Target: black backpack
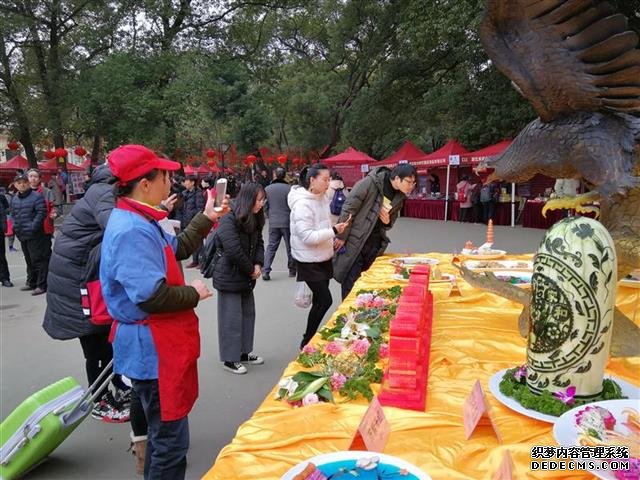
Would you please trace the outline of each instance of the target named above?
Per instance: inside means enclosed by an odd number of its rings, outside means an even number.
[[[200,253],[199,258],[200,271],[204,278],[212,278],[215,265],[215,258],[217,250],[216,234],[212,232],[207,239]]]

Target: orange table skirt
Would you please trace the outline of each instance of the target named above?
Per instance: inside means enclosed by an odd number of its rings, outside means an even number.
[[[516,478],[539,479],[592,479],[593,475],[583,471],[540,472],[530,470],[530,449],[537,445],[556,445],[552,433],[552,425],[519,414],[505,407],[492,396],[488,387],[489,380],[498,370],[523,364],[526,358],[526,340],[518,335],[517,320],[522,307],[503,298],[478,290],[459,279],[462,296],[448,297],[448,284],[431,285],[435,302],[426,411],[422,412],[383,407],[392,431],[384,453],[397,456],[422,468],[434,479],[491,479],[503,459],[505,449],[509,450],[515,464]],[[250,479],[277,480],[294,465],[315,455],[348,449],[353,434],[367,406],[367,401],[324,403],[295,409],[283,402],[274,400],[275,386],[250,419],[240,426],[234,439],[220,453],[213,466],[203,478],[210,480]],[[503,443],[499,443],[489,426],[479,426],[469,440],[465,440],[462,417],[462,406],[476,379],[480,380],[491,406]],[[394,256],[382,256],[359,280],[350,296],[340,306],[330,321],[351,306],[359,289],[387,288],[399,282],[392,279],[393,269],[388,260]],[[640,357],[609,360],[607,372],[640,386]],[[640,290],[619,286],[617,306],[640,325]],[[424,254],[441,260],[440,268],[443,272],[456,273],[450,265],[451,254]],[[303,368],[294,361],[285,370],[283,376],[293,374]],[[530,255],[521,255],[510,259],[531,259]],[[317,335],[313,342],[321,341]]]

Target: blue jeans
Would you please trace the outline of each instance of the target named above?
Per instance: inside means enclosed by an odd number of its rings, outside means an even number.
[[[144,480],[180,480],[185,478],[186,463],[186,456],[189,446],[189,439],[188,416],[174,421],[162,421],[160,417],[160,406],[158,380],[138,380],[132,379],[132,385],[142,404],[148,424],[148,435],[145,455]]]

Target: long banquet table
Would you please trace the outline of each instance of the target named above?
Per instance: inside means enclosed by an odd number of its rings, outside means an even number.
[[[499,403],[489,392],[488,381],[498,370],[524,364],[526,340],[517,333],[517,321],[521,308],[516,304],[495,295],[478,290],[459,280],[462,295],[449,297],[447,284],[432,285],[434,308],[426,412],[383,407],[392,432],[384,452],[404,459],[423,469],[434,479],[492,479],[508,448],[515,463],[515,478],[540,479],[592,479],[592,475],[583,471],[530,471],[530,449],[536,445],[556,445],[552,433],[552,425],[518,414]],[[275,386],[250,419],[240,426],[234,439],[220,453],[213,466],[203,477],[208,480],[252,479],[277,480],[291,467],[315,455],[347,449],[353,434],[367,406],[365,400],[343,403],[324,403],[295,409],[282,402],[274,400]],[[489,401],[503,443],[499,443],[489,426],[479,426],[467,442],[464,436],[462,406],[476,379],[480,381]],[[330,320],[349,309],[355,298],[355,292],[361,289],[387,288],[398,282],[392,279],[393,268],[389,262],[390,256],[382,256],[358,281],[351,294],[339,307]],[[640,357],[609,359],[607,372],[640,386]],[[617,306],[640,325],[640,289],[619,286]],[[442,272],[456,273],[449,263],[451,255],[427,254],[441,260]],[[291,375],[302,368],[294,361],[287,366],[283,375]],[[530,259],[531,255],[520,255],[510,259]],[[312,342],[322,342],[317,335]]]
[[[405,200],[402,214],[406,217],[415,218],[437,220],[444,220],[444,199],[420,199],[417,198]],[[494,216],[494,224],[499,225],[511,225],[511,203],[497,203],[495,207]],[[448,220],[457,221],[459,217],[459,202],[453,200],[449,205]]]

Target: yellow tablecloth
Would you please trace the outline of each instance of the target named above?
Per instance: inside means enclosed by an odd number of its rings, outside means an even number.
[[[517,319],[521,309],[519,305],[489,293],[482,292],[459,280],[462,297],[448,297],[448,285],[431,285],[435,302],[426,413],[387,407],[383,408],[391,426],[391,434],[384,452],[402,458],[422,468],[434,479],[490,479],[502,461],[505,449],[509,449],[516,467],[516,478],[593,479],[589,472],[571,471],[543,472],[530,470],[530,448],[535,445],[555,445],[551,424],[528,418],[503,406],[489,393],[488,382],[492,375],[502,369],[524,364],[526,341],[517,333]],[[347,449],[353,434],[367,406],[366,400],[337,404],[325,403],[293,409],[283,402],[274,400],[275,387],[252,417],[239,427],[236,437],[220,453],[214,465],[203,478],[210,480],[251,479],[277,480],[292,466],[315,455]],[[504,443],[498,442],[490,427],[480,425],[468,441],[463,437],[462,406],[476,379],[481,380]],[[345,312],[353,302],[357,290],[364,288],[387,288],[398,282],[392,280],[393,269],[389,262],[390,256],[382,256],[359,280],[352,293],[333,315]],[[607,371],[636,385],[640,385],[640,357],[624,359],[610,359]],[[617,306],[640,325],[640,290],[620,286]],[[425,254],[441,260],[442,272],[456,273],[450,265],[451,255]],[[286,369],[283,375],[291,375],[302,368],[294,360]],[[527,255],[509,257],[513,259],[531,259]]]

